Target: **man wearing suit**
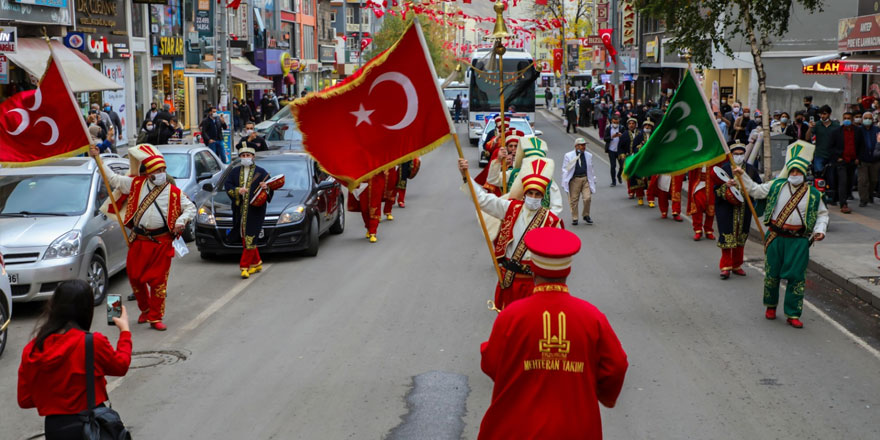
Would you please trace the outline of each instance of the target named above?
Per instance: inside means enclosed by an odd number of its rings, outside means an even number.
[[[645,141],[643,133],[638,128],[638,120],[635,118],[630,118],[627,122],[627,130],[620,139],[618,159],[620,166],[620,170],[622,171],[624,161],[627,156],[636,152],[643,145]],[[627,183],[628,194],[630,199],[635,198],[635,189],[631,187],[629,179]],[[639,199],[641,205],[643,203],[642,198],[642,194]]]
[[[583,197],[583,218],[587,225],[593,225],[590,214],[591,200],[592,194],[596,192],[596,179],[592,162],[592,154],[586,151],[586,141],[582,137],[575,140],[575,148],[564,156],[562,168],[563,172],[563,188],[569,196],[572,219],[572,225],[578,225],[578,210],[579,198]]]
[[[611,124],[605,130],[604,136],[605,146],[605,150],[609,157],[611,178],[611,187],[615,187],[618,182],[622,184],[622,171],[624,163],[623,159],[619,159],[622,140],[621,139],[625,130],[619,123],[619,115],[615,114],[611,118]]]

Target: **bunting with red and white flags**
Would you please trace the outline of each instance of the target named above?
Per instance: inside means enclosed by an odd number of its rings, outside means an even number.
[[[50,45],[50,56],[46,70],[39,82],[37,89],[17,93],[0,103],[0,165],[10,167],[21,167],[38,165],[50,161],[81,154],[88,151],[90,140],[85,122],[54,52]]]
[[[303,147],[325,170],[352,189],[376,174],[429,152],[450,139],[454,130],[419,23],[416,18],[407,28],[400,39],[344,81],[335,86],[296,100],[291,104],[294,117],[303,136]]]

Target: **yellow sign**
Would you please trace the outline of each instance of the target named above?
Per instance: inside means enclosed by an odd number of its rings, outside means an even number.
[[[183,56],[183,39],[179,37],[159,37],[158,54],[161,56]]]
[[[286,76],[290,73],[291,67],[291,55],[287,52],[283,52],[280,57],[280,62],[281,66],[284,76]]]

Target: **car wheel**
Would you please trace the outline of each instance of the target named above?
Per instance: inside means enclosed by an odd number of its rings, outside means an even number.
[[[9,318],[9,313],[5,304],[0,301],[0,327],[2,327],[6,322]],[[0,354],[1,356],[5,348],[7,338],[8,328],[0,332]]]
[[[183,239],[188,243],[195,241],[195,221],[193,220],[188,223],[184,231],[183,235]]]
[[[331,227],[330,230],[331,233],[337,235],[344,233],[345,222],[345,218],[344,199],[340,196],[339,201],[337,206],[338,216],[336,220]]]
[[[303,253],[306,256],[314,257],[318,254],[319,242],[319,226],[317,216],[313,216],[310,225],[308,233],[308,238],[307,247]]]
[[[93,256],[89,264],[87,274],[87,280],[92,288],[93,292],[95,306],[100,305],[104,300],[106,295],[108,280],[108,274],[103,256],[96,253]]]

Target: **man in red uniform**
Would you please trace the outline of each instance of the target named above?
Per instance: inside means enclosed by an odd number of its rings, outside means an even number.
[[[121,176],[105,165],[104,171],[110,185],[124,194],[110,209],[124,211],[123,221],[126,227],[131,230],[126,266],[127,274],[141,313],[137,323],[150,323],[153,329],[163,331],[168,328],[163,323],[167,282],[174,251],[172,244],[174,238],[183,232],[187,223],[193,219],[196,213],[196,208],[186,195],[166,178],[166,166],[163,156],[152,145],[142,144],[133,148],[138,152],[129,151],[130,156],[141,154],[146,157],[139,165],[136,176]],[[93,157],[100,154],[95,146],[89,152]]]
[[[672,200],[672,214],[675,221],[681,222],[681,191],[683,183],[683,175],[674,176],[666,175],[658,175],[651,178],[648,192],[650,201],[655,197],[658,199],[658,207],[661,213],[661,218],[667,218],[669,207],[669,200]]]
[[[383,211],[388,220],[393,220],[391,213],[391,206],[393,205],[396,191],[396,168],[393,180],[388,178],[391,171],[386,170],[374,176],[353,191],[349,191],[347,209],[351,212],[360,212],[366,229],[366,237],[372,243],[377,242],[377,230]],[[385,204],[384,211],[382,206],[383,200]]]
[[[495,297],[495,306],[500,309],[517,300],[530,295],[534,284],[529,263],[531,256],[524,242],[523,238],[528,231],[543,227],[563,228],[563,222],[549,209],[544,207],[542,203],[553,174],[552,160],[540,158],[523,164],[522,199],[506,199],[487,192],[472,182],[477,192],[478,201],[482,210],[489,215],[502,220],[497,235],[494,239],[494,248],[495,256],[501,269],[502,281],[496,286]],[[459,167],[464,178],[467,176],[468,163],[466,159],[459,159]]]
[[[481,423],[478,440],[541,439],[602,439],[602,432],[599,403],[609,408],[613,407],[622,388],[628,364],[626,354],[606,317],[593,305],[569,294],[566,279],[571,269],[572,256],[580,250],[580,239],[571,232],[554,228],[538,228],[526,234],[525,241],[532,255],[531,265],[535,280],[534,294],[504,309],[496,319],[489,340],[481,345],[482,360],[481,368],[494,382],[492,401]]]
[[[714,165],[710,165],[692,170],[688,173],[689,188],[688,193],[687,213],[691,216],[694,230],[694,241],[699,241],[705,232],[706,239],[715,240],[713,225],[715,213],[715,196],[713,184],[710,174]]]

